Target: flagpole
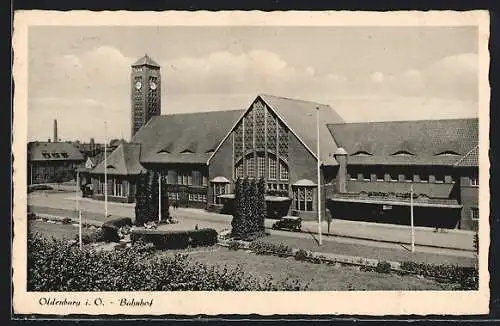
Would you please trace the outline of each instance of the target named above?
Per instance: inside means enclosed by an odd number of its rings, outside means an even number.
[[[105,206],[105,219],[107,219],[108,215],[108,202],[107,204],[108,196],[108,191],[107,172],[107,123],[105,120],[104,125],[105,138],[104,149],[104,180],[105,188],[104,186]]]
[[[321,205],[321,187],[320,166],[320,149],[319,128],[319,107],[317,107],[316,115],[317,117],[317,177],[318,189],[317,193],[318,217],[318,229],[319,241],[319,245],[322,245],[322,234],[321,213],[322,208]]]
[[[411,223],[411,251],[414,252],[415,252],[415,239],[414,220],[414,214],[413,195],[413,184],[411,184],[410,189],[410,197]]]
[[[161,204],[161,199],[162,201],[161,194],[162,187],[161,182],[161,172],[159,172],[158,177],[158,205],[159,213],[158,218],[160,223],[162,219]]]
[[[78,210],[79,224],[79,243],[80,251],[82,248],[82,217],[81,210]]]

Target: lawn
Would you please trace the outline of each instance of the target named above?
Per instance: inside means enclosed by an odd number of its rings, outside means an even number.
[[[50,223],[42,221],[30,220],[28,226],[28,231],[31,233],[38,233],[45,237],[53,237],[59,239],[64,239],[69,240],[76,239],[78,232],[78,227],[70,224],[66,224]],[[91,232],[87,228],[83,228],[82,232],[85,233]]]
[[[358,244],[345,243],[333,241],[323,241],[321,248],[313,238],[294,238],[272,234],[261,240],[272,243],[283,243],[294,248],[300,248],[318,252],[332,253],[377,259],[381,260],[401,262],[406,261],[410,261],[431,264],[448,264],[464,266],[473,266],[478,261],[474,258],[470,257],[453,256],[438,254],[418,252],[413,253],[403,248],[399,249],[395,249],[375,247]]]
[[[451,285],[437,282],[432,280],[419,278],[412,276],[401,276],[393,274],[381,274],[374,272],[360,271],[358,267],[334,266],[297,261],[293,258],[281,258],[273,256],[260,256],[246,251],[232,251],[226,248],[215,247],[210,249],[200,249],[196,251],[187,251],[188,256],[195,261],[210,265],[234,267],[240,265],[245,272],[257,277],[263,278],[270,276],[277,280],[286,278],[299,279],[304,282],[310,282],[310,290],[318,290],[323,291],[327,290],[336,291],[361,290],[452,290]],[[173,254],[164,252],[159,255],[169,255]]]

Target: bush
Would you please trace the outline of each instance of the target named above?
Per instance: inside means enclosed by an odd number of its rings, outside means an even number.
[[[234,250],[235,251],[239,249],[240,249],[240,242],[233,240],[234,241],[230,241],[228,245],[228,249],[230,250]]]
[[[62,224],[66,224],[64,225],[70,224],[72,223],[72,219],[68,217],[67,217],[62,220]]]
[[[56,292],[123,291],[295,291],[307,289],[308,285],[296,280],[285,279],[277,282],[271,278],[265,279],[257,278],[242,271],[240,267],[230,269],[226,267],[210,266],[192,261],[185,255],[175,255],[175,257],[160,257],[154,256],[149,252],[141,252],[140,248],[133,246],[128,249],[121,249],[110,252],[104,251],[96,251],[86,246],[82,251],[64,241],[53,239],[47,239],[35,236],[28,238],[28,282],[27,287],[28,291]]]
[[[95,243],[100,242],[104,242],[105,240],[104,233],[102,229],[98,229],[91,232],[85,233],[82,234],[82,243],[85,244]],[[76,235],[75,240],[79,241],[79,235]]]
[[[137,241],[142,241],[146,243],[152,243],[158,249],[182,249],[190,247],[209,246],[215,245],[217,242],[217,232],[212,229],[204,229],[184,231],[154,230],[137,229],[131,231],[131,239],[133,243]]]
[[[288,257],[292,256],[292,249],[286,245],[281,243],[280,244],[276,244],[260,241],[255,241],[250,244],[250,250],[259,255],[275,255],[281,257]]]
[[[476,253],[477,255],[479,252],[479,235],[477,230],[474,235],[473,245]]]
[[[401,269],[405,271],[427,277],[431,277],[445,279],[453,283],[459,284],[461,290],[478,290],[478,271],[477,267],[466,267],[451,265],[433,265],[421,263],[409,262],[403,262],[401,265]]]
[[[384,273],[386,274],[391,272],[391,265],[389,262],[383,261],[379,261],[381,262],[378,262],[376,267],[375,270],[376,272],[380,273]]]
[[[120,234],[120,230],[125,227],[131,226],[132,222],[131,218],[127,217],[121,217],[110,220],[106,221],[101,227],[103,232],[104,241],[109,242],[119,242],[121,238]]]
[[[27,216],[28,220],[33,220],[37,219],[37,215],[33,212],[28,212]]]
[[[305,250],[301,249],[295,253],[295,259],[299,261],[308,261],[311,255],[310,254],[310,253]]]

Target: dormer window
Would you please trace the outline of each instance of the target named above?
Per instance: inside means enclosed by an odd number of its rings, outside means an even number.
[[[59,153],[52,153],[52,157],[56,158],[60,158],[60,157]]]
[[[68,158],[68,156],[69,158],[68,153],[64,152],[62,153],[61,154],[63,158]]]
[[[350,155],[352,156],[372,156],[372,154],[366,151],[357,151],[354,153]]]
[[[106,168],[109,169],[113,169],[116,168],[112,165],[107,165]]]
[[[391,155],[396,156],[413,156],[414,154],[408,151],[404,150],[400,150],[395,152]]]
[[[193,151],[189,149],[186,149],[180,152],[182,154],[192,154],[193,152]]]
[[[170,154],[170,151],[166,149],[161,149],[156,153],[166,153]]]
[[[438,156],[458,156],[462,155],[454,151],[448,150],[450,151],[442,151],[442,152],[435,154]]]

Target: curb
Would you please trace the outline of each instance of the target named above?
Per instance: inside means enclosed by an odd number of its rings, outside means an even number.
[[[377,259],[356,256],[342,255],[343,254],[325,253],[304,250],[311,254],[313,258],[319,258],[325,261],[332,263],[338,263],[346,265],[363,266],[376,268],[375,267],[382,261]],[[391,270],[401,272],[405,272],[401,268],[401,263],[392,261],[383,261],[391,264]],[[237,249],[246,251],[249,250],[249,243],[238,241],[242,247]],[[219,245],[223,247],[229,247],[229,241],[223,240],[218,242],[218,246]],[[287,257],[294,257],[296,253],[302,249],[291,248],[291,254]]]
[[[39,214],[35,213],[37,217],[37,219],[47,219],[50,221],[61,222],[68,217],[63,217],[54,215],[46,214]],[[87,221],[82,221],[82,226],[88,226],[101,227],[103,223],[101,222],[90,220],[85,220]],[[71,224],[78,224],[79,220],[75,218],[70,217],[71,221]]]

